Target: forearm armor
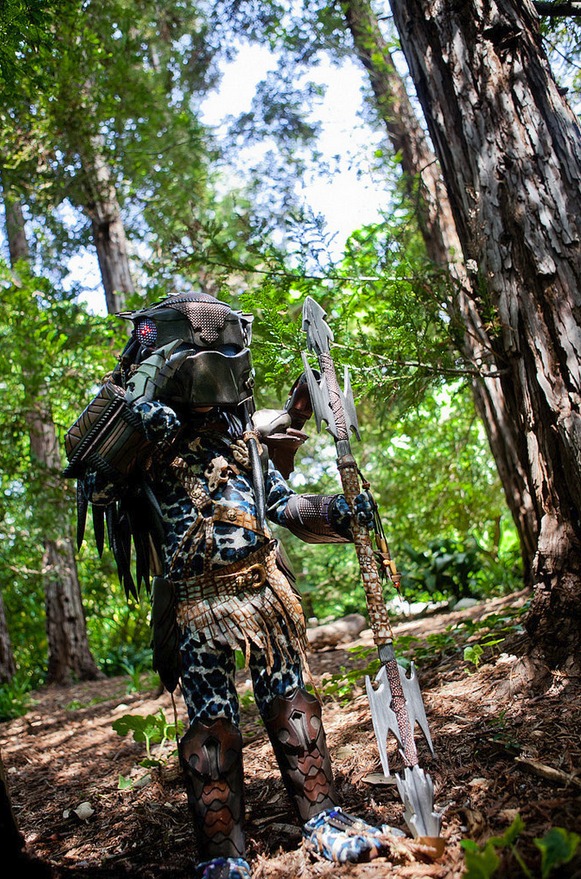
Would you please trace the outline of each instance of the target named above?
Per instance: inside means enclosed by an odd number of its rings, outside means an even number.
[[[293,495],[289,500],[284,513],[284,520],[282,524],[298,537],[308,543],[344,543],[349,542],[349,538],[340,534],[333,526],[333,509],[338,496],[310,495]]]
[[[124,391],[109,381],[102,388],[68,432],[65,438],[65,448],[69,463],[64,475],[68,477],[80,477],[89,471],[93,471],[108,479],[121,479],[129,474],[138,460],[144,457],[151,445],[146,436],[140,416],[126,403]]]

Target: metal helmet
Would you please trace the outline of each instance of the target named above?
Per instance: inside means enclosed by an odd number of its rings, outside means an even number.
[[[184,406],[221,406],[234,407],[251,398],[254,374],[249,347],[253,316],[232,310],[228,304],[202,293],[186,293],[169,297],[145,309],[121,315],[132,320],[134,325],[134,341],[138,346],[134,362],[139,363],[154,351],[173,341],[181,342],[178,350],[191,352],[165,387],[162,396],[164,400]]]

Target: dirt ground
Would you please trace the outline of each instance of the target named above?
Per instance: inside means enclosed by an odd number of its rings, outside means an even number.
[[[436,754],[433,758],[419,740],[420,764],[434,779],[436,808],[442,813],[443,856],[435,861],[412,841],[395,842],[388,855],[366,864],[340,866],[312,858],[301,843],[301,829],[290,808],[264,729],[249,697],[245,671],[240,671],[247,806],[247,836],[249,857],[255,879],[332,877],[375,879],[386,877],[458,879],[466,872],[461,839],[483,843],[492,835],[501,835],[519,813],[525,824],[516,844],[533,877],[541,877],[540,852],[532,841],[556,826],[581,833],[581,681],[559,672],[540,685],[532,681],[529,664],[520,658],[522,637],[489,648],[476,669],[464,660],[461,651],[433,654],[423,659],[418,671]],[[25,716],[0,726],[0,744],[17,818],[30,854],[49,863],[52,877],[126,877],[187,879],[195,859],[195,844],[173,742],[152,752],[166,761],[160,768],[145,769],[138,764],[145,755],[145,745],[116,734],[111,723],[125,714],[155,714],[161,708],[169,720],[174,714],[168,693],[128,692],[129,677],[121,677],[34,692],[34,706]],[[347,705],[326,696],[325,680],[345,668],[368,664],[369,658],[356,660],[345,646],[311,654],[312,673],[322,689],[326,730],[343,808],[377,825],[386,824],[406,830],[396,785],[377,782],[381,770],[362,678],[357,684]],[[502,610],[513,598],[494,600],[462,612],[440,614],[397,626],[396,633],[423,638],[468,618],[477,619]],[[550,875],[554,877],[581,878],[581,852]],[[523,877],[515,857],[507,852],[495,877]],[[364,632],[354,646],[371,645],[370,633]],[[391,747],[392,767],[400,768],[395,747]],[[185,712],[179,698],[178,715],[185,721]],[[120,791],[120,775],[129,786]]]

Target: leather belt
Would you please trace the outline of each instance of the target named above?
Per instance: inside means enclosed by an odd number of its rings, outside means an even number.
[[[270,537],[269,529],[261,529],[255,516],[243,510],[221,504],[215,504],[212,516],[213,522],[222,522],[260,534],[265,534],[266,537]]]
[[[276,541],[272,540],[241,561],[222,567],[215,567],[210,573],[179,581],[172,580],[178,601],[192,601],[237,595],[248,590],[259,590],[266,581],[269,567],[276,562]]]

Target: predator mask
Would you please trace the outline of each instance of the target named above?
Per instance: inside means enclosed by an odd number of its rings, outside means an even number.
[[[155,351],[173,341],[180,341],[179,351],[187,351],[188,355],[164,389],[162,396],[168,403],[189,407],[202,407],[206,406],[235,407],[251,398],[254,381],[250,349],[252,316],[234,311],[228,305],[207,294],[187,293],[169,297],[148,308],[121,316],[131,319],[134,325],[132,345],[137,348],[134,362],[138,364]]]

